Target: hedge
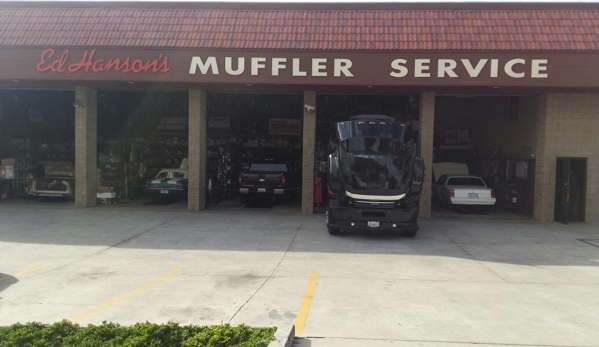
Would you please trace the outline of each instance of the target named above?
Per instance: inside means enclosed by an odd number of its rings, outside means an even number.
[[[191,325],[181,326],[176,323],[158,324],[148,323],[139,323],[133,326],[121,326],[115,323],[104,322],[100,325],[89,325],[84,327],[66,320],[49,325],[34,322],[23,324],[18,323],[7,327],[0,327],[0,347],[267,347],[270,341],[274,339],[275,328],[254,329],[244,325],[240,325],[236,327],[227,324],[215,326],[199,326]]]

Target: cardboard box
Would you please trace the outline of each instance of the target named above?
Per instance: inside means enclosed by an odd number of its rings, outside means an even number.
[[[14,166],[12,165],[6,165],[8,166],[4,166],[4,172],[5,170],[4,178],[7,179],[14,179]]]
[[[0,164],[3,166],[12,166],[16,165],[16,160],[13,158],[5,158],[0,160]]]
[[[103,193],[112,193],[113,191],[111,187],[101,186],[97,186],[97,192],[98,194]]]

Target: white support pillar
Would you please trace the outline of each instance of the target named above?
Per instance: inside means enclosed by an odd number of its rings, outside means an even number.
[[[424,182],[421,199],[420,200],[420,217],[426,219],[431,218],[432,198],[432,189],[431,180],[433,160],[434,119],[435,109],[435,94],[432,92],[425,92],[420,95],[419,136],[419,141],[418,146],[420,154],[423,159],[427,173]]]
[[[193,211],[199,211],[205,209],[206,205],[206,167],[207,155],[206,151],[207,147],[207,128],[206,94],[204,90],[195,89],[189,89],[189,119],[188,160],[189,164],[188,173],[188,210]]]
[[[91,207],[96,205],[97,185],[96,179],[97,157],[97,91],[86,87],[76,87],[75,92],[75,200],[75,206],[79,208]]]
[[[312,91],[304,91],[304,105],[308,105],[313,108],[304,107],[303,114],[303,144],[302,149],[303,153],[302,180],[302,212],[304,215],[309,214],[313,214],[314,206],[314,185],[315,163],[315,148],[316,126],[316,92]]]

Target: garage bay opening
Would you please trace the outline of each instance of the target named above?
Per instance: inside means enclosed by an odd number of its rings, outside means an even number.
[[[1,90],[0,95],[0,200],[2,204],[21,203],[38,203],[55,203],[51,206],[72,206],[74,197],[74,105],[74,91],[9,90]]]
[[[536,138],[536,102],[534,97],[518,96],[473,96],[436,96],[434,139],[434,161],[432,173],[434,213],[438,216],[445,215],[488,215],[501,218],[512,218],[516,216],[532,216],[534,204],[534,187],[535,165],[534,150]]]
[[[210,93],[207,97],[207,190],[208,196],[207,205],[214,209],[219,208],[274,208],[278,211],[297,210],[301,204],[302,174],[302,131],[303,97],[299,94],[264,94]]]

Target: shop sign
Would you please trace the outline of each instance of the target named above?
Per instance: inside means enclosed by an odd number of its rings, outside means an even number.
[[[410,75],[417,78],[429,78],[432,76],[431,71],[431,65],[436,65],[436,77],[441,78],[456,78],[460,77],[475,78],[482,76],[493,78],[499,77],[500,72],[509,78],[517,79],[526,77],[535,78],[548,78],[547,69],[548,59],[532,59],[528,60],[519,58],[509,60],[500,65],[499,59],[485,59],[476,60],[466,59],[437,59],[435,62],[430,59],[414,59],[412,62],[405,59],[394,59],[391,63],[391,69],[390,76],[397,78],[402,78]],[[464,70],[465,74],[459,76],[456,70],[460,65],[460,70]]]
[[[258,76],[263,75],[280,76],[283,71],[289,71],[291,77],[331,77],[352,78],[356,76],[352,70],[354,63],[352,59],[344,58],[317,58],[305,59],[293,57],[288,58],[282,57],[242,57],[192,56],[189,71],[189,75],[222,75],[236,76],[243,75]],[[498,59],[431,59],[427,58],[419,59],[396,58],[391,61],[387,70],[387,75],[396,78],[410,77],[415,78],[477,78],[482,77],[497,78],[500,74],[508,78],[517,79],[528,77],[533,78],[547,78],[548,59],[529,59],[517,58],[502,62]],[[54,49],[46,49],[40,55],[36,68],[40,72],[55,72],[62,73],[91,72],[98,73],[115,71],[123,73],[165,73],[171,70],[168,55],[158,54],[153,57],[141,59],[128,56],[116,58],[96,58],[97,49],[85,50],[74,56],[68,48],[58,52]]]
[[[69,49],[65,49],[58,55],[54,49],[46,49],[41,53],[39,61],[36,67],[38,72],[57,72],[62,73],[67,71],[73,73],[81,71],[88,73],[93,72],[97,73],[104,72],[116,71],[124,73],[164,73],[170,71],[168,56],[163,54],[159,54],[153,59],[135,59],[130,57],[107,59],[95,59],[96,49],[88,50],[83,51],[80,57],[72,57]]]
[[[458,134],[457,130],[446,130],[445,135],[445,144],[451,145],[452,144],[456,144],[457,142],[457,134]]]
[[[209,122],[209,127],[212,128],[217,128],[228,129],[230,126],[230,117],[210,117],[208,118]]]
[[[284,135],[301,136],[301,121],[293,119],[269,119],[269,135]]]
[[[519,58],[511,59],[500,64],[500,59],[411,59],[398,58],[391,61],[387,74],[394,78],[412,77],[417,78],[456,78],[460,77],[469,78],[487,77],[496,79],[501,74],[508,78],[518,79],[527,77],[534,78],[548,78],[547,69],[548,59],[525,59]],[[226,57],[219,59],[215,56],[192,56],[189,71],[189,75],[219,75],[223,73],[230,76],[236,76],[248,73],[252,76],[266,75],[279,76],[282,70],[291,70],[291,77],[334,77],[353,78],[354,74],[351,69],[354,64],[351,59],[343,58],[311,58],[306,65],[300,58],[267,57]],[[434,66],[436,74],[431,73]],[[301,68],[307,65],[309,68]]]
[[[112,82],[187,83],[190,87],[197,83],[198,88],[208,90],[216,84],[224,85],[228,88],[261,86],[268,89],[280,84],[308,87],[321,85],[327,88],[369,86],[384,86],[406,88],[415,86],[428,88],[437,87],[580,87],[595,88],[599,87],[598,53],[578,53],[537,51],[533,52],[431,51],[424,52],[408,51],[391,52],[387,51],[281,51],[176,49],[170,48],[66,48],[58,47],[13,49],[0,46],[0,69],[3,73],[2,83],[13,85],[17,81],[64,80],[73,85],[77,81]]]

